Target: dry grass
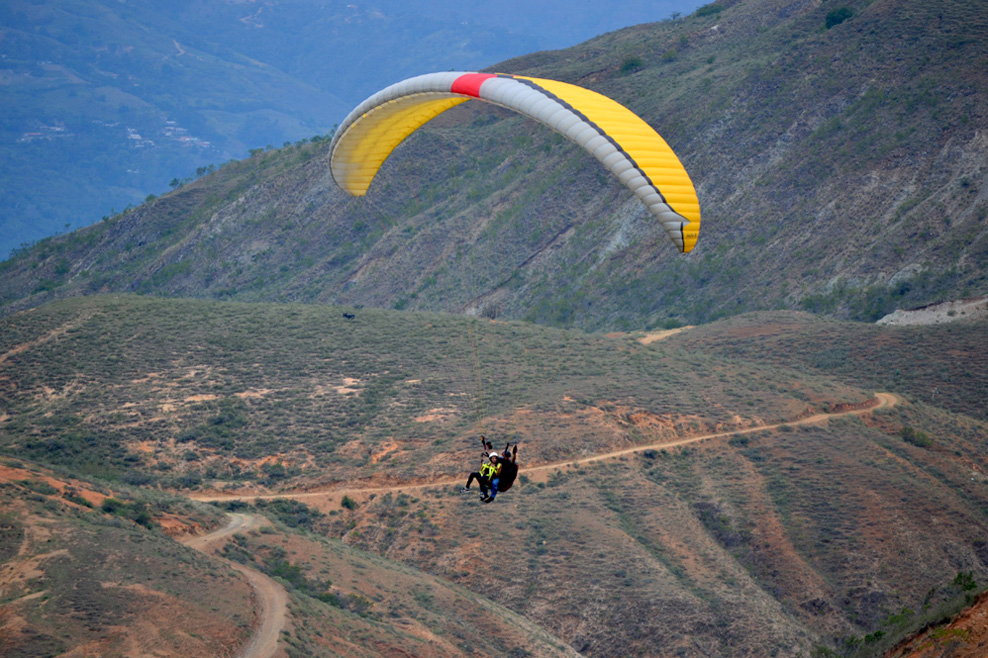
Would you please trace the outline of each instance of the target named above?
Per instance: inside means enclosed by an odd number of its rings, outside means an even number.
[[[248,636],[252,618],[249,588],[234,572],[175,543],[159,531],[148,529],[118,514],[105,512],[96,501],[107,501],[106,493],[85,482],[69,480],[33,467],[7,465],[0,468],[0,591],[0,647],[4,656],[60,655],[69,651],[82,655],[227,655]],[[178,518],[154,507],[156,514],[168,523]],[[202,522],[210,517],[199,515],[198,521],[186,516],[184,526]],[[132,500],[120,492],[114,493],[123,504]]]
[[[206,477],[213,458],[238,463],[269,487],[290,484],[378,486],[382,491],[344,501],[338,496],[304,498],[321,512],[266,503],[261,511],[328,538],[246,537],[245,559],[297,581],[295,649],[318,647],[321,619],[358,617],[361,638],[392,637],[385,607],[420,639],[443,631],[437,646],[465,649],[449,637],[482,635],[474,621],[438,622],[426,603],[442,597],[444,611],[461,604],[418,585],[389,586],[388,579],[321,553],[346,550],[333,539],[442,579],[492,599],[586,655],[628,655],[701,651],[711,656],[806,655],[819,646],[848,653],[882,646],[866,637],[896,638],[929,609],[955,601],[955,576],[963,571],[982,583],[988,576],[985,423],[980,419],[916,401],[812,426],[786,425],[785,421],[867,400],[872,393],[842,384],[845,362],[818,358],[830,350],[883,350],[868,376],[877,378],[908,357],[932,367],[939,352],[916,352],[930,340],[918,330],[882,329],[783,315],[754,316],[694,329],[645,346],[631,336],[603,336],[437,315],[360,310],[352,323],[337,322],[338,309],[168,301],[134,298],[97,298],[51,306],[4,320],[13,347],[91,314],[90,319],[52,340],[10,356],[0,370],[9,399],[4,438],[8,451],[31,445],[70,447],[69,437],[89,437],[90,450],[116,458],[114,477],[164,473],[157,464]],[[493,438],[520,443],[524,465],[562,461],[652,442],[779,422],[778,429],[732,434],[684,448],[653,450],[522,479],[491,506],[448,489],[402,487],[464,474],[476,466],[479,423]],[[978,332],[954,328],[946,349],[974,353]],[[467,328],[474,332],[484,387],[478,397]],[[64,450],[39,453],[86,470],[86,460]],[[175,401],[167,424],[155,421],[164,400]],[[331,442],[313,440],[321,430],[335,435]],[[781,351],[800,369],[787,369]],[[182,401],[207,394],[216,400]]]

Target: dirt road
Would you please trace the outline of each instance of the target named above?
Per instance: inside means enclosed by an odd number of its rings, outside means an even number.
[[[283,654],[278,647],[278,639],[287,619],[287,594],[282,586],[264,574],[232,561],[226,560],[228,564],[246,577],[255,594],[259,624],[253,636],[237,656],[241,658],[272,658]],[[217,547],[233,534],[257,528],[267,523],[264,519],[255,515],[232,513],[226,526],[205,535],[185,539],[181,542],[195,549],[212,555]]]
[[[237,658],[273,658],[284,653],[278,649],[278,638],[287,618],[287,593],[280,585],[264,574],[234,562],[226,562],[246,577],[254,590],[258,604],[259,628]],[[536,480],[547,476],[549,472],[567,467],[610,459],[651,449],[678,447],[707,440],[793,426],[812,424],[843,416],[868,413],[897,404],[898,398],[890,393],[876,393],[874,403],[865,407],[833,413],[819,414],[788,422],[696,436],[676,441],[634,447],[572,460],[518,469]],[[456,485],[460,480],[445,479],[425,483],[374,488],[354,488],[241,497],[250,499],[309,498],[341,499],[344,494],[364,496],[372,494]],[[226,526],[208,534],[183,540],[186,545],[201,551],[212,554],[215,548],[232,535],[259,527],[266,522],[260,517],[248,514],[232,513]],[[192,497],[204,501],[236,500],[238,496],[226,495]]]
[[[895,395],[887,393],[875,393],[875,403],[864,408],[832,413],[823,413],[788,422],[758,426],[745,429],[727,431],[691,437],[679,440],[646,446],[637,446],[621,450],[564,462],[544,465],[519,470],[519,472],[530,473],[547,470],[554,470],[564,467],[580,465],[619,457],[651,449],[656,449],[678,447],[712,439],[747,434],[776,429],[786,426],[795,426],[819,423],[834,418],[850,415],[869,413],[879,409],[893,406],[899,401]]]
[[[525,474],[536,481],[546,478],[549,472],[568,467],[616,458],[648,450],[679,447],[707,440],[776,429],[786,426],[796,426],[814,424],[849,415],[861,415],[896,405],[900,401],[894,394],[878,392],[869,406],[831,413],[823,413],[791,421],[748,428],[695,436],[679,440],[636,446],[629,448],[576,459],[523,468],[519,468],[519,474]],[[204,502],[216,502],[229,500],[286,499],[322,498],[330,500],[341,499],[344,495],[364,497],[373,494],[424,489],[455,485],[461,482],[462,478],[447,479],[426,482],[383,487],[368,487],[337,488],[301,492],[255,495],[218,494],[204,495],[193,495],[189,497]]]

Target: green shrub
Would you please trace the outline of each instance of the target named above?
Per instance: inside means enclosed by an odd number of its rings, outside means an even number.
[[[977,589],[977,583],[973,576],[973,572],[959,572],[954,580],[952,584],[958,587],[963,591],[969,591]]]
[[[732,447],[739,448],[748,446],[750,440],[748,436],[744,435],[734,435],[727,443]]]
[[[288,527],[294,528],[299,527],[314,531],[316,523],[324,516],[320,511],[296,500],[286,499],[262,500],[257,500],[256,507],[265,513],[274,516]]]
[[[105,513],[126,518],[138,524],[148,528],[153,527],[153,521],[147,503],[142,501],[127,502],[116,498],[106,498],[101,505],[101,510]]]
[[[900,432],[901,437],[907,442],[918,447],[927,448],[931,447],[933,444],[933,440],[924,432],[908,426],[904,426]]]
[[[93,506],[91,502],[81,496],[77,492],[66,490],[63,494],[63,498],[68,501],[85,507],[92,508]]]
[[[828,12],[825,19],[825,26],[827,30],[851,18],[855,14],[851,8],[845,6]]]
[[[714,15],[720,13],[723,9],[723,7],[715,3],[711,3],[700,7],[694,12],[696,16],[700,17]]]
[[[58,490],[54,487],[46,482],[41,480],[22,480],[17,483],[37,493],[48,495],[54,495],[58,493]]]
[[[641,69],[643,63],[641,58],[637,56],[630,56],[625,58],[620,68],[620,72],[623,74],[630,74],[636,72]]]

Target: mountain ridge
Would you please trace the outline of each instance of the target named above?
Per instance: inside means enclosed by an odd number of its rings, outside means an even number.
[[[686,18],[613,32],[568,50],[508,61],[501,68],[585,84],[622,102],[654,124],[681,157],[698,190],[705,219],[697,249],[686,258],[673,257],[640,207],[590,159],[556,135],[507,113],[465,106],[449,111],[411,136],[386,162],[366,198],[345,198],[330,181],[324,142],[307,140],[233,164],[134,210],[68,237],[48,240],[0,265],[0,303],[6,313],[54,298],[100,290],[251,300],[281,300],[480,313],[587,329],[632,329],[701,322],[741,312],[771,308],[803,309],[862,320],[876,320],[892,310],[988,292],[988,234],[987,134],[988,100],[978,89],[988,62],[983,40],[971,40],[984,21],[965,0],[937,3],[889,0],[854,5],[853,16],[827,30],[825,6],[791,0],[715,4]],[[939,15],[943,28],[926,31],[921,27]],[[126,245],[125,257],[107,248]]]
[[[514,54],[575,43],[591,34],[587,19],[608,29],[664,16],[655,12],[697,6],[697,0],[628,1],[601,20],[591,8],[556,1],[500,7],[500,13],[479,6],[451,8],[449,0],[432,0],[413,5],[392,0],[317,3],[295,0],[261,3],[182,0],[164,4],[143,0],[74,0],[35,2],[12,0],[0,8],[0,74],[5,90],[0,102],[6,120],[0,127],[0,175],[7,183],[0,193],[5,232],[0,233],[0,259],[21,245],[91,223],[122,208],[134,206],[203,168],[247,155],[252,150],[329,132],[353,104],[380,87],[423,70],[484,66]]]

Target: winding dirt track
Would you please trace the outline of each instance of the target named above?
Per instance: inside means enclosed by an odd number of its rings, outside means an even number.
[[[272,658],[278,651],[278,639],[287,619],[287,594],[282,586],[264,574],[234,562],[227,560],[228,564],[245,576],[254,590],[259,607],[258,614],[260,625],[248,645],[238,654],[238,658]],[[776,429],[785,426],[795,426],[819,423],[834,418],[850,415],[861,415],[897,404],[900,400],[891,393],[876,393],[873,402],[866,407],[839,412],[819,414],[792,421],[691,437],[675,441],[644,445],[572,460],[519,469],[519,473],[546,475],[552,470],[611,459],[647,450],[678,447],[707,440]],[[328,498],[341,497],[346,494],[359,494],[363,495],[447,486],[459,483],[460,479],[445,479],[424,483],[386,487],[338,489],[277,494],[240,496],[230,495],[192,496],[196,500],[207,502],[243,499],[268,499],[322,497]],[[183,540],[184,544],[211,555],[215,547],[232,535],[259,527],[264,523],[262,518],[254,515],[231,513],[229,522],[225,527],[204,535]]]
[[[278,651],[278,640],[287,618],[287,594],[283,587],[271,578],[253,569],[229,560],[224,561],[246,577],[255,594],[259,626],[247,645],[237,654],[238,658],[272,658]],[[207,534],[181,540],[185,545],[205,553],[212,555],[216,547],[235,533],[243,532],[259,527],[265,523],[262,518],[254,515],[231,513],[226,526]]]
[[[785,426],[796,426],[814,424],[849,415],[863,415],[879,409],[892,407],[900,401],[895,394],[879,392],[867,407],[832,413],[822,413],[791,421],[689,437],[684,439],[637,446],[601,454],[566,461],[549,463],[531,467],[519,468],[519,474],[524,473],[537,480],[553,471],[568,467],[616,458],[648,450],[678,447],[713,439],[776,429]],[[358,495],[362,496],[392,492],[427,489],[458,484],[462,481],[461,477],[415,483],[380,487],[360,487],[342,488],[334,487],[321,490],[254,495],[250,494],[225,494],[191,495],[193,499],[204,502],[219,502],[233,500],[327,498],[340,498],[344,495]]]
[[[886,393],[876,393],[874,403],[864,408],[832,413],[823,413],[810,416],[797,420],[780,423],[690,437],[684,439],[645,446],[639,446],[556,464],[550,464],[519,470],[528,473],[559,468],[572,465],[577,465],[601,461],[651,449],[678,447],[702,441],[781,428],[785,426],[795,426],[819,423],[834,418],[850,415],[860,415],[873,412],[878,409],[894,406],[899,400],[894,394]]]

